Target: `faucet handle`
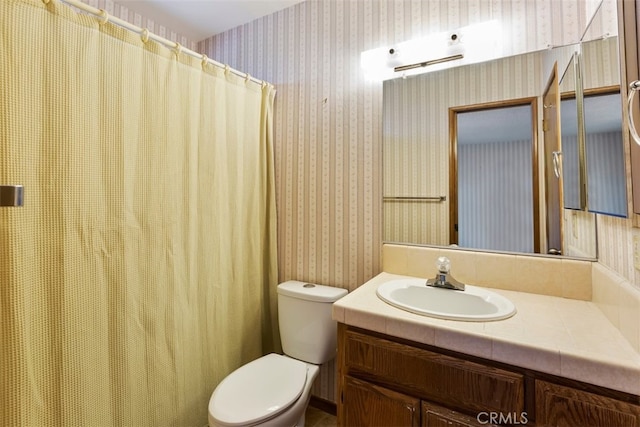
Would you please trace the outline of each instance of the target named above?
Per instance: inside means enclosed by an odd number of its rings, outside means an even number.
[[[436,262],[436,266],[438,269],[439,273],[442,273],[447,274],[450,272],[451,264],[450,260],[446,257],[439,257]]]

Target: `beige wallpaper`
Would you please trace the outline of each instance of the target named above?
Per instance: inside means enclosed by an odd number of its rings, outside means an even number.
[[[482,1],[478,0],[368,1],[310,0],[201,42],[198,50],[219,61],[275,84],[278,91],[276,98],[275,135],[277,195],[279,219],[279,280],[298,279],[353,289],[379,272],[382,235],[382,149],[381,145],[382,101],[382,83],[365,80],[358,61],[362,51],[491,19],[498,19],[502,23],[506,55],[527,52],[577,41],[586,25],[586,15],[592,12],[594,1],[512,0]]]

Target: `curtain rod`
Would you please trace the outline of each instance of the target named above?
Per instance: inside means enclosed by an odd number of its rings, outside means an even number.
[[[270,83],[252,77],[247,73],[242,72],[209,58],[205,54],[200,54],[194,51],[184,47],[178,43],[172,41],[150,32],[147,28],[141,28],[114,16],[110,16],[105,10],[95,8],[78,0],[59,0],[63,2],[100,18],[105,22],[111,22],[126,29],[139,34],[143,37],[147,37],[173,49],[178,49],[179,51],[200,59],[220,68],[226,69],[238,76],[243,77],[261,85]],[[43,0],[46,5],[52,0]]]

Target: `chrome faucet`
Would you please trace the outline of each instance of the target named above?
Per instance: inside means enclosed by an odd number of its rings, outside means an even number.
[[[450,275],[450,271],[451,263],[449,259],[445,257],[439,257],[436,262],[436,265],[438,269],[438,273],[434,279],[428,279],[426,285],[441,288],[463,291],[465,290],[465,285],[462,283],[457,281]]]

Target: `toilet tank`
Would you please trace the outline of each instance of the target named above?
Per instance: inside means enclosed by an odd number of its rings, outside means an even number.
[[[332,304],[347,293],[346,289],[295,281],[288,281],[278,285],[278,314],[280,334],[284,354],[296,359],[315,364],[322,364],[335,357],[337,348],[337,324],[332,318]]]

